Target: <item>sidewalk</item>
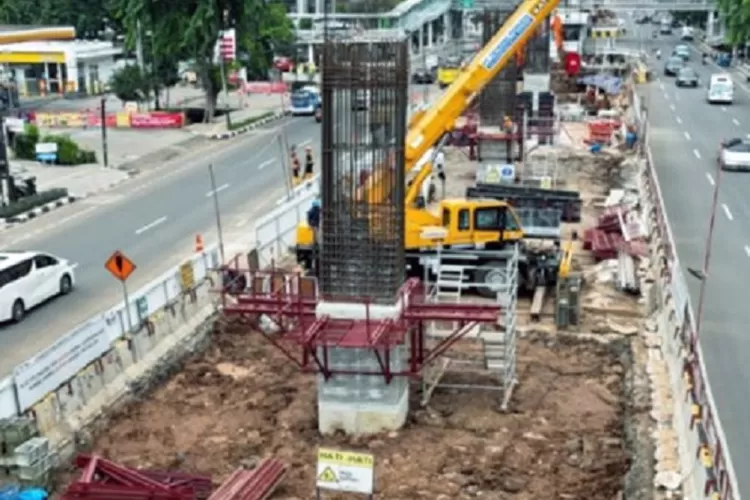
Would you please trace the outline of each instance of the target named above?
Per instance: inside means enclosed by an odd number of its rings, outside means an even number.
[[[112,168],[105,168],[99,165],[82,165],[73,167],[53,166],[43,165],[37,162],[25,160],[11,160],[11,174],[23,178],[36,177],[37,191],[43,191],[55,188],[67,188],[69,195],[81,198],[109,189],[115,185],[126,180],[132,176],[128,172]]]

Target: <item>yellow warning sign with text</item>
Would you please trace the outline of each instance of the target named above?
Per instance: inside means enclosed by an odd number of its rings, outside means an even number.
[[[316,488],[344,492],[361,493],[371,495],[374,487],[374,456],[369,454],[321,448],[318,452],[317,475]]]

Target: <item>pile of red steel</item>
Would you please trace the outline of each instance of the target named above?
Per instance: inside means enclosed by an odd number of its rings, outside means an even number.
[[[209,500],[267,500],[286,475],[289,466],[276,459],[268,458],[263,460],[252,470],[238,469],[210,496]]]
[[[75,461],[77,467],[82,469],[81,476],[67,487],[60,500],[251,500],[265,500],[272,494],[287,472],[287,466],[276,459],[265,459],[252,471],[238,470],[212,494],[213,483],[210,477],[174,472],[159,472],[126,468],[95,455],[78,455]]]
[[[594,144],[607,145],[611,143],[615,131],[620,129],[622,123],[618,120],[612,119],[597,119],[589,122],[588,127],[589,136],[585,143],[590,144]]]
[[[607,208],[598,218],[596,227],[589,228],[584,231],[583,248],[592,252],[597,260],[613,259],[617,257],[618,252],[621,248],[630,255],[636,257],[642,257],[648,254],[647,244],[643,236],[632,228],[632,224],[628,222],[631,218],[627,209],[620,206]]]

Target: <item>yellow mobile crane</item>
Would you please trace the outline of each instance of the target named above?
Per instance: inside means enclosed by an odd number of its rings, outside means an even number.
[[[456,121],[476,96],[516,55],[519,49],[535,34],[537,29],[556,7],[560,0],[525,0],[492,38],[457,77],[435,105],[428,109],[418,111],[410,118],[405,147],[405,169],[407,176],[417,165],[420,160],[443,136],[451,131]],[[440,244],[446,247],[500,249],[509,243],[521,241],[524,235],[517,215],[506,202],[495,200],[448,199],[441,202],[437,215],[426,209],[414,207],[421,185],[432,173],[432,164],[427,161],[410,184],[405,197],[405,244],[409,269],[421,268],[418,261],[426,251]],[[297,259],[306,269],[311,267],[317,254],[317,243],[313,229],[305,221],[297,227],[296,249]],[[359,194],[373,204],[385,199],[385,186],[389,185],[387,177],[387,169],[380,169],[371,176]],[[484,282],[486,276],[494,275],[499,264],[496,258],[478,256],[472,264],[480,268],[479,276],[472,276],[472,282]],[[442,227],[444,236],[439,241],[425,234],[425,228]],[[534,287],[533,279],[526,286]]]

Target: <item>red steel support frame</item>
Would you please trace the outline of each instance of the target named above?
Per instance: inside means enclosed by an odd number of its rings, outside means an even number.
[[[235,276],[244,276],[249,286],[241,293],[223,286],[219,291],[222,295],[222,311],[225,316],[256,318],[264,314],[280,328],[277,333],[265,333],[259,327],[255,329],[304,372],[321,374],[327,379],[335,375],[370,375],[383,376],[388,384],[396,376],[417,377],[425,365],[433,361],[479,323],[496,323],[502,311],[497,305],[468,304],[438,304],[426,302],[423,285],[419,279],[408,279],[402,287],[397,297],[398,317],[383,320],[370,318],[371,305],[369,299],[354,301],[350,298],[341,300],[325,297],[328,302],[349,303],[365,306],[365,320],[345,320],[326,316],[316,317],[316,309],[319,299],[314,279],[276,269],[266,270],[241,270],[234,260],[234,267],[224,266],[223,271]],[[379,365],[379,371],[334,369],[329,365],[329,352],[331,348],[351,348],[371,350]],[[427,321],[457,322],[458,326],[453,332],[428,351],[425,346],[425,325]],[[410,347],[408,369],[394,372],[391,367],[391,349],[406,344]],[[315,292],[306,295],[302,291],[306,285]],[[277,290],[271,289],[277,284],[284,284]],[[256,283],[264,284],[257,288]]]

